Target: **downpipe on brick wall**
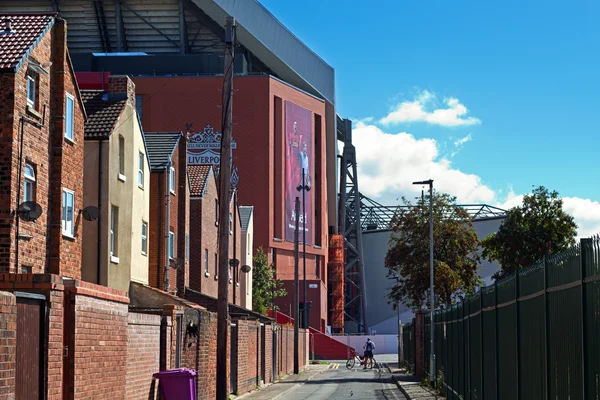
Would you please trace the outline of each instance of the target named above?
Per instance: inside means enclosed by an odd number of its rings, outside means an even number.
[[[20,219],[17,213],[18,208],[20,204],[21,198],[22,169],[23,153],[24,131],[25,122],[28,122],[38,128],[43,128],[45,125],[46,105],[44,105],[43,110],[42,123],[40,123],[27,117],[22,115],[20,119],[20,126],[21,130],[20,135],[20,140],[18,182],[18,187],[16,201],[16,205],[14,213],[16,219],[15,223],[16,227],[15,254],[15,273],[19,273],[19,251],[20,229]]]
[[[169,160],[166,171],[167,175],[167,185],[166,192],[167,196],[166,223],[166,253],[165,276],[164,280],[165,288],[165,292],[169,293],[170,282],[169,279],[169,265],[170,261],[169,254],[170,242],[169,244],[170,236],[170,212],[171,194],[170,190],[171,184],[171,176],[170,172],[172,167],[172,162],[173,161]],[[173,247],[173,252],[175,250]]]
[[[101,285],[101,265],[102,243],[102,170],[103,166],[102,159],[103,155],[102,148],[103,144],[103,140],[99,140],[99,151],[98,174],[98,190],[97,203],[98,211],[97,234],[97,276],[97,281],[98,285]]]

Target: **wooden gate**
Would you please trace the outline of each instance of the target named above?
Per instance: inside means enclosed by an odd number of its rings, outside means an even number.
[[[29,296],[25,297],[17,296],[17,333],[16,364],[16,398],[20,400],[37,400],[43,398],[44,390],[44,368],[43,345],[45,314],[44,300],[35,296]]]

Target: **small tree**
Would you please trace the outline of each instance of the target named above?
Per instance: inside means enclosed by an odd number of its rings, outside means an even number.
[[[522,204],[509,210],[505,219],[497,232],[490,235],[482,241],[484,258],[490,261],[498,261],[503,269],[493,276],[497,279],[512,273],[519,269],[530,265],[548,255],[565,250],[574,245],[577,232],[577,227],[573,217],[563,210],[563,203],[556,191],[551,192],[542,185],[532,190],[531,194],[524,196]]]
[[[456,199],[446,194],[435,193],[433,197],[434,247],[434,285],[437,307],[441,304],[450,305],[458,296],[471,294],[482,281],[476,274],[480,260],[478,253],[479,241],[468,213],[456,204]],[[428,304],[427,294],[430,287],[430,248],[429,225],[429,202],[428,198],[417,198],[417,205],[410,204],[406,199],[402,198],[405,207],[399,209],[392,220],[392,233],[385,261],[389,276],[399,276],[397,283],[390,291],[388,295],[391,302],[401,301],[414,309],[418,309]]]
[[[282,288],[283,284],[282,281],[275,278],[275,269],[273,264],[269,264],[267,254],[263,251],[262,247],[259,247],[253,259],[254,264],[253,279],[253,310],[261,314],[266,314],[267,310],[271,309],[278,310],[274,303],[276,297],[286,296],[286,291]]]

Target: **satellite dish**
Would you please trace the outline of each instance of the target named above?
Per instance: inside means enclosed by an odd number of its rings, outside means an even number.
[[[247,265],[244,265],[241,267],[241,271],[245,273],[247,273],[251,271],[251,266]]]
[[[97,207],[93,206],[86,206],[82,211],[82,215],[85,220],[89,221],[93,221],[98,219],[99,215],[99,210]]]
[[[17,213],[20,218],[25,221],[31,221],[35,222],[39,218],[43,211],[41,206],[37,203],[33,201],[27,201],[20,204],[17,209]]]

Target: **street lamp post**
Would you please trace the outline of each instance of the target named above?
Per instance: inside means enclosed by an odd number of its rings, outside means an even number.
[[[434,383],[436,379],[435,375],[435,351],[434,342],[435,338],[434,319],[435,298],[434,289],[434,250],[433,227],[433,179],[423,181],[413,182],[414,185],[429,185],[430,205],[429,204],[430,220],[430,286],[430,291],[431,295],[430,304],[430,380]]]
[[[303,232],[303,298],[303,328],[307,329],[308,327],[307,309],[306,298],[307,287],[306,278],[306,225],[307,221],[306,214],[306,192],[310,191],[311,187],[305,183],[305,170],[303,167],[302,172],[302,184],[297,187],[297,190],[302,192],[303,222],[302,226]]]

